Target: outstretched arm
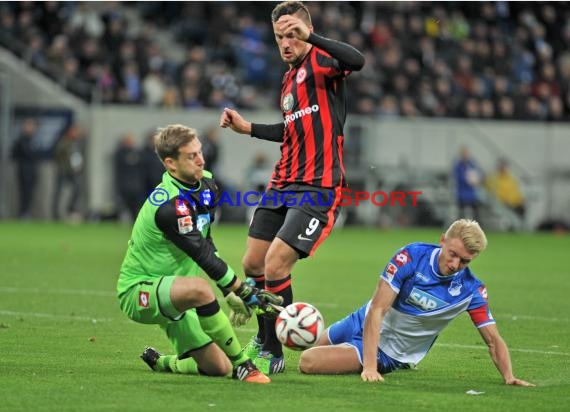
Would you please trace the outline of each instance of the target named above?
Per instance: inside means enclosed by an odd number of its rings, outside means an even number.
[[[513,374],[511,361],[508,347],[500,335],[495,323],[490,325],[484,326],[478,329],[489,350],[490,355],[497,369],[498,369],[507,385],[514,385],[518,386],[531,387],[536,385],[517,378]]]
[[[225,128],[229,127],[234,131],[241,134],[246,134],[264,140],[279,142],[283,141],[284,125],[282,122],[272,125],[258,124],[247,121],[236,111],[225,107],[220,119],[220,127]]]
[[[234,131],[241,134],[251,134],[251,122],[247,121],[236,111],[228,108],[224,108],[220,120],[220,127],[225,128],[230,127]]]
[[[363,381],[383,381],[384,379],[378,370],[377,363],[378,346],[380,339],[380,332],[382,322],[386,313],[392,305],[397,295],[387,282],[381,279],[373,297],[370,307],[365,319],[363,335],[363,369],[361,373],[361,377]]]

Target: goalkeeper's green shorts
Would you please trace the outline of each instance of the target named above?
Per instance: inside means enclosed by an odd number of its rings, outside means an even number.
[[[160,278],[151,278],[132,287],[119,298],[121,310],[131,319],[136,322],[146,324],[157,324],[165,331],[177,354],[181,355],[187,352],[201,348],[212,342],[211,338],[203,331],[195,310],[191,309],[181,313],[175,308],[170,299],[170,292],[175,276],[164,276]]]

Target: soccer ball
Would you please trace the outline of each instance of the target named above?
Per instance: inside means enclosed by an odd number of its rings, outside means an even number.
[[[304,350],[312,346],[318,341],[324,330],[324,320],[318,309],[309,303],[297,302],[289,305],[281,311],[276,321],[276,334],[281,343],[287,347],[294,350]]]

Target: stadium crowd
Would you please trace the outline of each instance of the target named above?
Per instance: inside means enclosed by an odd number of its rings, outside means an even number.
[[[563,121],[570,119],[570,10],[568,2],[307,2],[314,22],[324,36],[349,42],[365,52],[366,64],[363,70],[349,77],[349,110],[354,113],[376,116],[416,116]],[[231,107],[251,110],[276,106],[281,75],[286,69],[280,62],[267,20],[274,3],[192,2],[5,2],[0,5],[0,44],[7,48],[85,100],[103,103],[138,104],[194,109]],[[168,31],[185,52],[182,59],[174,59],[156,39],[159,31]],[[127,12],[136,14],[143,23],[136,30],[128,24]]]

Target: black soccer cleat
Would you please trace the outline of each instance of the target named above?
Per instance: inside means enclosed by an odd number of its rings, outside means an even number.
[[[158,351],[151,347],[146,347],[140,357],[153,371],[157,371],[156,366],[157,362],[161,355]]]

